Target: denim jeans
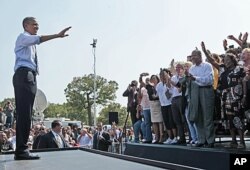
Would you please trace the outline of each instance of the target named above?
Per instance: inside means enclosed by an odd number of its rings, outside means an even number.
[[[141,126],[141,131],[143,135],[144,140],[146,136],[146,128],[145,121],[142,121]]]
[[[145,137],[143,137],[147,140],[145,141],[152,141],[152,137],[151,124],[151,114],[150,109],[145,109],[147,110],[143,110],[144,121],[145,125]]]
[[[135,143],[139,143],[139,134],[141,129],[141,125],[142,121],[141,120],[137,120],[134,124],[133,126],[134,130],[134,141]]]
[[[196,126],[194,122],[190,122],[188,118],[189,111],[187,110],[189,110],[188,107],[186,107],[185,112],[186,119],[188,124],[189,129],[191,138],[192,138],[192,141],[197,141],[198,139],[198,134]]]

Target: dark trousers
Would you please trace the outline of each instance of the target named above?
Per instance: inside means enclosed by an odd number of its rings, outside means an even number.
[[[182,104],[182,98],[183,97],[180,96],[172,98],[172,104],[171,106],[173,119],[176,126],[177,126],[178,134],[180,138],[180,141],[184,142],[185,140],[185,135],[184,128],[185,120],[184,113],[182,113],[183,109]]]
[[[127,110],[130,112],[131,121],[133,126],[137,121],[138,120],[140,119],[136,118],[136,114],[137,112],[136,107],[131,107]]]
[[[28,147],[27,142],[29,137],[31,125],[32,115],[33,105],[37,89],[36,75],[35,72],[27,68],[23,67],[18,69],[17,69],[13,77],[13,83],[15,95],[16,111],[16,154],[22,153],[24,152],[28,152]]]

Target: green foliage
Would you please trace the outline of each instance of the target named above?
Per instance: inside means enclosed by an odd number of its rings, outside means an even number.
[[[65,88],[65,93],[68,104],[76,111],[76,113],[82,114],[86,114],[86,110],[87,111],[88,123],[89,125],[93,125],[93,121],[92,112],[91,112],[94,102],[94,76],[93,74],[89,74],[82,77],[74,77],[72,82],[68,84],[66,90]],[[116,96],[115,94],[118,88],[118,84],[114,81],[108,81],[104,78],[100,76],[96,76],[96,104],[98,105],[105,106],[115,100]]]
[[[109,124],[109,112],[118,112],[118,118],[119,122],[118,126],[121,127],[123,127],[127,116],[127,111],[126,107],[122,107],[119,103],[111,103],[100,111],[98,119],[98,122],[102,122],[104,124]],[[128,119],[127,126],[131,126],[131,121],[130,116]]]
[[[3,108],[7,102],[7,101],[11,101],[12,104],[15,108],[15,98],[5,98],[4,100],[0,102],[0,107],[2,107]]]
[[[50,103],[48,107],[45,109],[44,114],[45,118],[48,117],[63,117],[68,118],[72,120],[79,120],[83,122],[86,122],[86,115],[87,115],[86,111],[82,113],[79,113],[67,103],[62,104],[58,104]]]
[[[45,109],[44,113],[45,117],[64,117],[69,118],[72,120],[79,120],[88,125],[93,125],[93,120],[92,113],[94,101],[94,74],[89,74],[82,77],[74,77],[72,81],[68,84],[66,89],[64,91],[67,99],[67,103],[62,104],[58,104],[50,103],[48,107]],[[111,107],[107,110],[114,111],[117,110],[119,113],[119,119],[121,119],[121,123],[125,121],[124,115],[124,113],[126,118],[126,109],[122,108],[119,104],[111,104],[116,98],[116,92],[118,89],[118,84],[114,81],[109,81],[102,77],[97,75],[96,78],[96,107],[100,106],[103,107],[107,106]],[[5,104],[9,99],[15,107],[14,98],[5,98],[0,104],[1,107],[4,107]]]

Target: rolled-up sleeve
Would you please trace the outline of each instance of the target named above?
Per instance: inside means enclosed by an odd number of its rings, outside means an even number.
[[[33,45],[40,44],[40,36],[36,35],[31,35],[21,34],[20,38],[19,36],[20,40],[19,38],[20,42],[19,40],[20,45],[25,46],[29,46]]]

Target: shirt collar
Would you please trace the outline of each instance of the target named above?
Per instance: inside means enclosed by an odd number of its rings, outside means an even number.
[[[25,31],[24,30],[24,34],[31,35],[29,32]]]
[[[52,132],[55,137],[56,137],[60,134],[58,134],[52,130],[51,132]]]

